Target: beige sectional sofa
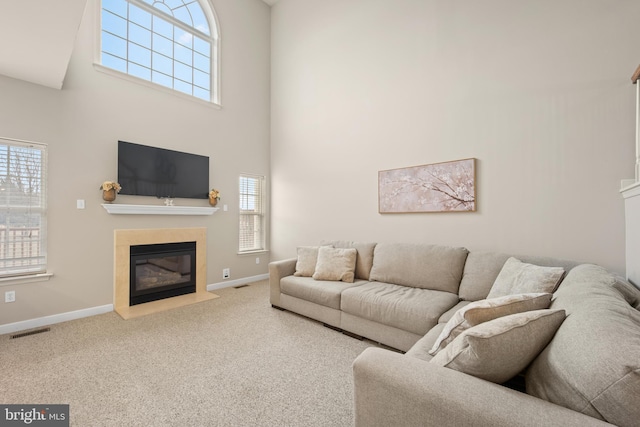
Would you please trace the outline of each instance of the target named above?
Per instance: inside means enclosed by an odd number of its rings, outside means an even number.
[[[598,266],[550,258],[527,257],[485,252],[469,252],[466,248],[419,244],[326,241],[315,247],[298,247],[298,257],[270,263],[270,299],[272,306],[307,316],[335,329],[384,344],[402,352],[369,347],[354,361],[355,423],[360,426],[417,425],[424,426],[603,425],[607,422],[624,427],[640,424],[640,291]],[[529,308],[527,312],[473,320],[479,314],[492,312],[493,301],[509,301],[503,307],[513,307],[512,299],[541,300],[553,284],[545,306]],[[541,276],[547,289],[533,286]]]

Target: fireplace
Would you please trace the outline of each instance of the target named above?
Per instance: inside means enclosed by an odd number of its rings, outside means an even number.
[[[186,242],[136,245],[130,247],[130,297],[129,302],[130,306],[196,292],[196,242]]]
[[[218,298],[215,294],[207,291],[206,279],[207,265],[207,228],[167,228],[163,229],[114,229],[114,310],[125,320],[187,305]],[[132,266],[138,265],[150,265],[162,268],[160,271],[152,267],[147,268],[161,274],[146,277],[138,290],[144,298],[149,298],[148,294],[159,292],[162,299],[135,301],[138,295],[132,295],[131,288]],[[182,253],[184,242],[195,246],[195,251],[188,254]],[[187,292],[186,275],[195,286],[195,292],[190,288]],[[155,252],[158,247],[165,247],[160,254],[149,254],[148,248]],[[166,274],[176,280],[170,284],[165,283]],[[167,290],[170,285],[179,290]],[[187,265],[190,273],[186,274]],[[175,296],[168,293],[176,292]],[[179,274],[182,280],[177,280]],[[133,274],[138,273],[134,269]]]

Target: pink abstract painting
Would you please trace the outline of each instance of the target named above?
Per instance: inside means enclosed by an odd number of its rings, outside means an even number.
[[[379,172],[379,213],[387,213],[433,212],[476,211],[475,176],[475,158],[467,159],[419,166],[388,170]]]

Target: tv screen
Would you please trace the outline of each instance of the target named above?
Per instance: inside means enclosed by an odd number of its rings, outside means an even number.
[[[209,186],[209,157],[137,144],[118,140],[118,181],[122,187],[120,194],[130,195],[153,196],[160,198],[183,198],[204,199],[208,198]]]

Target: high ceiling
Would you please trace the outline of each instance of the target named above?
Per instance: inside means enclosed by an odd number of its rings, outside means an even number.
[[[0,2],[0,74],[6,76],[61,90],[87,0],[14,0]],[[261,0],[271,6],[279,0]]]
[[[19,1],[3,1],[0,6],[0,74],[57,89],[61,89],[87,0],[21,0]]]

